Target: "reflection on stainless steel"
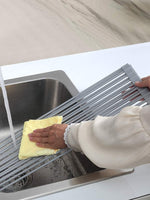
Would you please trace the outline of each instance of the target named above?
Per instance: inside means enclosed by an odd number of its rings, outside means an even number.
[[[92,163],[83,155],[80,153],[71,152],[66,155],[58,159],[46,166],[42,168],[30,175],[24,178],[20,181],[9,187],[2,192],[0,192],[0,199],[30,199],[63,190],[102,180],[123,174],[125,174],[133,171],[132,169],[124,170],[116,170],[102,169],[97,167]],[[7,85],[8,97],[10,102],[10,106],[15,127],[16,130],[22,128],[24,121],[30,119],[35,119],[67,100],[78,93],[77,90],[69,79],[64,72],[60,71],[56,71],[48,73],[20,78],[12,80],[6,81]],[[2,101],[0,101],[1,110],[0,117],[0,125],[1,129],[0,135],[4,137],[8,131],[8,125],[4,107]]]

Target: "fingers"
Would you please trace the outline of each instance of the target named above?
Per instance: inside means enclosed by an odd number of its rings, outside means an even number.
[[[48,128],[38,129],[34,130],[33,132],[29,134],[29,136],[34,137],[46,137],[52,134],[52,132],[50,132],[51,127],[46,127]]]
[[[141,79],[142,81],[150,78],[150,76],[146,76],[148,77],[144,77]]]
[[[147,80],[143,80],[145,81],[137,82],[135,84],[136,86],[141,87],[148,87],[149,86],[147,82]]]
[[[68,125],[66,124],[55,124],[53,125],[43,129],[37,129],[33,131],[34,132],[28,135],[30,140],[30,141],[35,142],[37,146],[45,148],[57,149],[66,148],[66,145],[64,141],[64,135],[65,129],[66,129]]]
[[[37,146],[43,148],[58,149],[56,147],[47,143],[43,144],[45,143],[36,143]]]
[[[34,132],[28,135],[30,140],[30,141],[40,143],[48,143],[52,144],[54,141],[56,137],[54,133],[52,132],[54,131],[50,132],[50,127],[48,127],[44,129],[37,129],[33,131]]]
[[[47,138],[39,137],[33,137],[29,136],[30,141],[40,143],[47,143],[48,142],[48,138],[46,137]]]
[[[150,77],[146,77],[144,78],[143,78],[141,82],[135,82],[135,85],[139,87],[149,87],[150,89]]]
[[[29,137],[48,137],[49,133],[47,132],[37,132],[33,131],[33,133],[31,133],[30,132]]]

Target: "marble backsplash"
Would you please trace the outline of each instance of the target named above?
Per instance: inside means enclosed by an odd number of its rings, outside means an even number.
[[[0,65],[10,64],[15,63],[45,58],[60,56],[88,51],[89,51],[139,43],[148,42],[150,37],[150,0],[12,0],[0,0],[0,59]]]

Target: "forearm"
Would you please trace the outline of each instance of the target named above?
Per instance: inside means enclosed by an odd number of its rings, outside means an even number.
[[[91,121],[84,122],[70,126],[70,130],[68,132],[66,141],[69,146],[74,150],[78,151],[82,151],[89,159],[97,165],[101,167],[110,168],[127,168],[132,167],[146,163],[150,161],[150,124],[148,119],[150,119],[150,107],[142,108],[133,106],[123,109],[117,116],[111,117],[104,117],[98,116],[95,120]]]

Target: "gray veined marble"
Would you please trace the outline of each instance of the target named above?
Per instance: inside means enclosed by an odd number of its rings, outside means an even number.
[[[137,43],[148,42],[150,37],[150,0],[21,0],[23,1],[17,0],[12,1],[10,0],[0,0],[0,24],[1,28],[0,33],[0,53],[1,57],[0,61],[0,65],[27,61],[44,58],[59,56],[76,53],[120,46],[133,44]]]

